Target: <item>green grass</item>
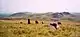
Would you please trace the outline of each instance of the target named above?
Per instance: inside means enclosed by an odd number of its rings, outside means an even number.
[[[31,23],[33,24],[28,24],[23,22],[21,25],[18,21],[18,24],[17,22],[13,23],[13,21],[11,22],[4,22],[7,20],[3,21],[0,21],[0,37],[80,37],[80,31],[79,27],[80,29],[80,24],[78,23],[77,25],[75,21],[75,23],[70,21],[62,21],[62,25],[60,25],[60,28],[58,30],[52,29],[48,26],[49,21],[48,23],[48,21],[44,21],[44,24],[38,23],[40,24],[35,24],[32,20]],[[9,19],[9,21],[10,21],[10,20]]]

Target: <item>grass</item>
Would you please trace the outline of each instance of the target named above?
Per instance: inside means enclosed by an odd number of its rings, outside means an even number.
[[[34,21],[31,21],[31,24],[27,24],[26,22],[28,21],[25,20],[0,20],[0,37],[80,37],[80,28],[79,30],[80,26],[80,23],[69,21],[64,21],[64,20],[60,22],[62,22],[62,26],[61,24],[60,27],[58,30],[52,29],[48,26],[49,22],[50,21],[44,21],[44,24],[38,23],[40,24],[35,24]],[[21,25],[20,22],[23,22]],[[41,22],[40,20],[39,22]]]

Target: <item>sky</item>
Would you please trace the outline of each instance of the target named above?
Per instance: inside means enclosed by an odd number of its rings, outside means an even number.
[[[61,12],[65,11],[72,12],[80,12],[80,0],[0,0],[0,11],[7,12],[28,12],[26,11],[31,12],[40,12],[38,13],[47,12]]]

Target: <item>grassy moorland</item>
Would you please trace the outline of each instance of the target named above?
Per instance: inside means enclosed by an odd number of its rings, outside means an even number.
[[[62,23],[62,25],[60,25],[60,28],[56,30],[55,29],[51,29],[48,25],[49,25],[49,21],[44,21],[44,24],[41,24],[41,21],[39,21],[40,23],[39,24],[35,24],[35,22],[33,21],[31,21],[31,24],[27,24],[27,21],[25,20],[0,20],[0,37],[80,37],[80,28],[79,30],[80,26],[80,23],[78,22],[79,23],[70,21],[64,20],[66,21],[61,21]],[[21,21],[22,23],[23,24],[20,23]]]

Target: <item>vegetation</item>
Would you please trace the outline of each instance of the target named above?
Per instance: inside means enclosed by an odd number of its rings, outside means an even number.
[[[80,31],[79,27],[80,29],[79,17],[77,20],[75,15],[74,17],[70,16],[73,15],[68,12],[59,13],[55,13],[53,14],[55,15],[50,15],[54,13],[43,13],[40,14],[36,13],[34,14],[26,12],[21,13],[20,11],[20,13],[16,13],[11,15],[8,17],[3,18],[2,16],[0,19],[0,37],[80,37]],[[56,30],[55,28],[51,28],[49,25],[49,21],[52,16],[56,15],[59,14],[57,17],[60,16],[61,20],[61,24],[59,29]],[[29,18],[29,20],[25,20],[28,19]],[[73,22],[76,21],[78,22]]]
[[[35,21],[33,20],[31,20],[31,24],[29,24],[28,25],[27,20],[0,20],[0,37],[80,37],[80,29],[79,29],[80,27],[80,23],[69,21],[68,20],[64,21],[63,20],[61,21],[62,25],[60,25],[60,28],[56,30],[54,28],[50,28],[49,25],[48,27],[49,21],[44,21],[44,24],[41,24],[42,21],[39,20],[39,24],[35,24]],[[23,23],[20,23],[21,22]]]

